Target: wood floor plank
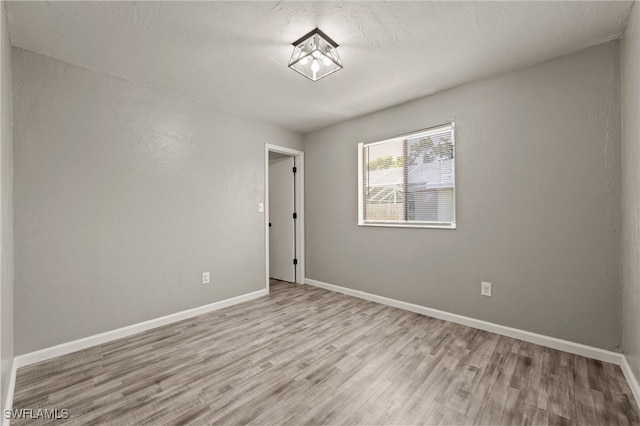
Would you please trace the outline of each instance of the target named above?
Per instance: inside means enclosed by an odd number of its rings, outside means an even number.
[[[13,420],[13,424],[254,424],[530,424],[640,424],[638,407],[619,367],[609,364],[317,288],[272,281],[271,295],[19,369],[16,381],[13,409],[69,409],[70,419],[52,421],[27,419]]]

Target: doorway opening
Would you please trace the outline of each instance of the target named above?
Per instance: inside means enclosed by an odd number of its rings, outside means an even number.
[[[304,152],[269,144],[265,144],[265,241],[266,289],[269,294],[271,278],[275,279],[300,284],[304,283],[304,192]]]

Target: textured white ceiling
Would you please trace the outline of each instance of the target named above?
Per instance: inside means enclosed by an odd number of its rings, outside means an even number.
[[[13,45],[201,101],[221,109],[271,122],[301,133],[312,131],[343,120],[401,103],[494,74],[565,54],[618,37],[623,30],[631,6],[628,2],[208,2],[8,2],[10,36]],[[344,70],[314,83],[286,67],[292,50],[291,42],[317,26],[340,44],[339,51],[345,66]]]

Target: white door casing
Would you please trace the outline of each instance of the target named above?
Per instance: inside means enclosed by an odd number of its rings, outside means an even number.
[[[265,143],[264,171],[265,193],[264,219],[265,245],[265,288],[268,295],[270,291],[270,233],[268,225],[269,221],[269,154],[270,152],[292,156],[295,160],[296,167],[297,171],[295,175],[295,198],[297,218],[295,221],[295,226],[297,266],[295,272],[295,283],[300,284],[304,284],[305,280],[305,214],[304,207],[305,187],[304,183],[305,169],[304,152],[296,149]]]
[[[269,221],[271,225],[269,229],[269,261],[270,277],[289,282],[295,282],[295,267],[293,262],[295,257],[295,222],[293,217],[294,209],[294,159],[291,155],[269,160]]]

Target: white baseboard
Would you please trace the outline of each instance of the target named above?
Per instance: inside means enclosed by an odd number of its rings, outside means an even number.
[[[13,398],[15,388],[17,369],[16,363],[14,358],[11,365],[9,381],[7,388],[7,392],[4,400],[1,425],[4,426],[9,426],[11,420],[6,418],[5,419],[4,410],[12,410]]]
[[[530,332],[456,314],[372,294],[306,278],[305,283],[313,286],[359,298],[409,311],[432,317],[510,337],[547,347],[590,358],[614,364],[620,366],[623,358],[622,354],[593,347],[578,343]]]
[[[622,356],[620,367],[627,382],[633,394],[637,404],[640,406],[640,386],[625,356]]]
[[[190,309],[154,319],[98,334],[18,356],[14,358],[14,369],[18,368],[77,351],[125,337],[158,327],[217,310],[267,295],[266,289],[261,290]]]

